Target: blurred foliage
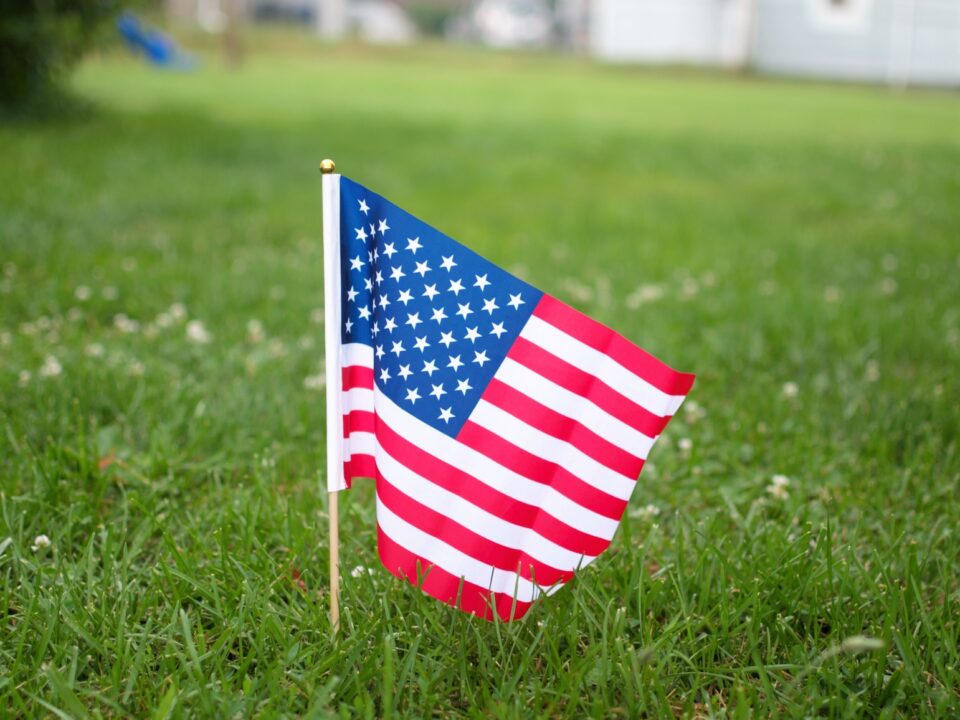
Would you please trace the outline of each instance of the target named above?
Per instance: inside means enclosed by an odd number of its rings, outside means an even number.
[[[462,11],[466,3],[445,2],[436,0],[414,0],[407,5],[407,11],[421,33],[428,36],[443,36],[448,22],[453,16]]]
[[[64,74],[92,45],[97,37],[97,33],[115,13],[119,5],[119,0],[0,0],[0,107],[7,112],[28,109],[47,102],[58,87],[58,82]]]

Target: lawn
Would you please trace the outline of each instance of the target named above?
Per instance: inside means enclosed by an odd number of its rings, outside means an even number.
[[[960,97],[949,95],[590,65],[582,61],[433,48],[403,50],[327,49],[300,41],[279,53],[257,44],[241,71],[226,71],[212,57],[194,74],[162,73],[110,54],[85,62],[71,81],[88,110],[62,121],[0,124],[0,595],[7,620],[0,636],[0,715],[10,717],[639,717],[960,717],[960,456]],[[464,616],[391,577],[378,563],[372,488],[364,483],[342,497],[343,628],[335,643],[327,622],[319,160],[329,155],[340,169],[543,289],[602,320],[679,369],[699,374],[689,401],[654,449],[612,548],[566,588],[509,626]]]

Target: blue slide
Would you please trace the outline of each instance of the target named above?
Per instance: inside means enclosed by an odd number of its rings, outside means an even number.
[[[124,13],[117,21],[118,29],[132,51],[138,54],[142,54],[146,60],[155,65],[171,69],[188,70],[193,68],[196,63],[194,58],[180,49],[174,41],[166,35],[155,29],[145,26],[140,19],[131,13]]]

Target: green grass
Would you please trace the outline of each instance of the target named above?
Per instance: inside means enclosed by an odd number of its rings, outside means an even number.
[[[0,715],[79,717],[560,717],[960,717],[958,436],[960,429],[960,102],[956,96],[591,66],[578,61],[445,50],[326,50],[301,43],[280,56],[255,52],[241,72],[224,72],[213,59],[195,75],[162,74],[110,55],[85,64],[73,84],[95,110],[57,123],[0,125],[0,527]],[[368,482],[342,497],[344,631],[335,645],[328,629],[322,391],[314,388],[322,354],[319,160],[327,155],[344,171],[526,279],[601,319],[678,368],[699,373],[691,400],[654,451],[611,550],[567,587],[510,626],[465,617],[391,577],[377,563],[372,489]],[[213,339],[198,345],[185,336],[188,321],[200,321]],[[767,491],[776,473],[790,478],[787,498]],[[30,549],[39,534],[49,535],[50,548]]]

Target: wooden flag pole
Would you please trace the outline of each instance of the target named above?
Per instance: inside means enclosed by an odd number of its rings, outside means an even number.
[[[339,178],[334,175],[336,167],[332,160],[326,159],[320,163],[323,181],[324,286],[325,328],[325,343],[327,458],[330,600],[330,619],[332,635],[336,637],[339,627],[339,593],[340,589],[339,556],[339,517],[338,498],[342,469],[341,410],[339,358],[340,313],[339,306]]]

